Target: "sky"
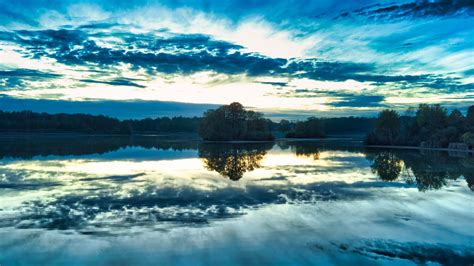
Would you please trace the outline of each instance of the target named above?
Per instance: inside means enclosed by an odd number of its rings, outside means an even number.
[[[474,103],[474,2],[470,0],[399,1],[273,0],[264,1],[250,0],[211,1],[207,0],[172,1],[50,0],[0,0],[0,109],[7,110],[31,109],[35,111],[102,113],[120,118],[171,115],[199,115],[206,109],[237,101],[249,108],[266,113],[273,118],[301,118],[307,116],[331,117],[336,116],[375,116],[381,109],[391,108],[402,111],[422,103],[439,103],[451,109],[457,108],[463,110]]]

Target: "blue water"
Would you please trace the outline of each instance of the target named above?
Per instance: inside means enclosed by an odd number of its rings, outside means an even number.
[[[474,261],[474,192],[474,157],[412,151],[364,149],[357,141],[272,142],[257,144],[209,144],[192,141],[149,138],[99,137],[54,139],[53,138],[25,139],[0,139],[0,265],[290,265],[471,265]]]

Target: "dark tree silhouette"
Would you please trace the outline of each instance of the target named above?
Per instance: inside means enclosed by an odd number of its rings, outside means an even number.
[[[217,172],[222,175],[230,178],[231,180],[236,181],[242,178],[245,173],[261,167],[259,162],[265,157],[266,153],[273,145],[272,143],[258,144],[218,144],[206,143],[199,146],[199,157],[202,158],[206,169]]]
[[[199,135],[205,140],[229,141],[232,140],[272,140],[273,137],[268,127],[267,120],[263,119],[263,114],[251,111],[246,111],[243,106],[239,103],[234,102],[229,105],[222,106],[215,110],[209,110],[205,112],[199,128]]]
[[[377,144],[391,145],[395,144],[396,141],[399,136],[400,132],[400,117],[397,111],[391,110],[383,110],[379,115],[375,123],[375,129],[373,138]]]
[[[366,136],[366,144],[373,145],[421,145],[432,148],[447,147],[450,143],[457,142],[463,142],[471,146],[474,146],[474,106],[470,106],[467,116],[465,118],[459,110],[453,110],[448,116],[448,111],[443,107],[439,105],[434,105],[420,104],[415,117],[399,117],[395,110],[385,110],[380,113],[375,125],[375,130]]]

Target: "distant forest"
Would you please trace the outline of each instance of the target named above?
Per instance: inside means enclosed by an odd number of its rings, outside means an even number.
[[[179,133],[198,133],[201,125],[202,131],[210,130],[210,122],[203,124],[204,117],[172,117],[148,118],[139,120],[135,119],[122,120],[101,115],[75,114],[58,114],[36,113],[31,111],[9,112],[0,111],[0,132],[23,133],[70,133],[93,134],[121,134],[125,135],[140,134]],[[257,132],[264,129],[273,132],[280,132],[284,135],[300,137],[306,137],[310,136],[321,137],[330,134],[366,134],[374,129],[375,118],[350,117],[317,119],[312,117],[306,121],[295,121],[283,120],[276,122],[264,118],[261,114],[250,111],[246,111],[253,122],[247,124],[254,127]],[[234,139],[245,137],[249,139],[268,138],[270,136],[241,131]],[[222,112],[211,112],[219,118]],[[313,125],[318,124],[314,127],[308,126],[308,121],[311,121]],[[211,139],[216,136],[207,136]],[[212,114],[209,110],[206,114]]]

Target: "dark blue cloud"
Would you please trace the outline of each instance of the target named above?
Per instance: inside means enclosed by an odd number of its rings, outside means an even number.
[[[80,80],[81,82],[92,83],[104,84],[116,86],[129,86],[141,88],[143,88],[146,86],[140,85],[138,84],[129,79],[123,78],[115,78],[117,79],[107,80],[107,81],[88,79],[82,79]]]
[[[387,106],[384,103],[385,97],[381,95],[364,95],[363,91],[358,94],[336,91],[338,90],[330,91],[315,89],[295,89],[295,90],[283,92],[276,93],[279,97],[302,98],[334,97],[337,100],[328,104],[331,106],[336,107],[383,107]]]
[[[43,78],[56,78],[61,76],[61,75],[53,73],[48,73],[36,70],[28,69],[14,69],[12,70],[0,70],[0,78],[4,78],[23,77],[28,77],[40,79]]]
[[[354,96],[340,97],[341,100],[330,103],[331,106],[338,107],[382,107],[387,106],[381,102],[383,102],[385,98],[384,96],[368,95],[352,95]]]
[[[473,16],[474,12],[474,2],[471,0],[437,0],[431,1],[424,0],[420,1],[416,1],[408,3],[385,5],[373,5],[355,10],[353,14],[364,16],[374,19],[381,20],[406,19],[432,17],[441,17],[459,15]],[[343,17],[350,15],[349,13],[343,13]]]
[[[26,86],[25,81],[42,81],[55,79],[61,77],[62,75],[54,73],[43,72],[37,70],[27,69],[19,68],[21,69],[1,70],[0,68],[0,88],[13,89],[11,88],[20,89],[30,89]]]

